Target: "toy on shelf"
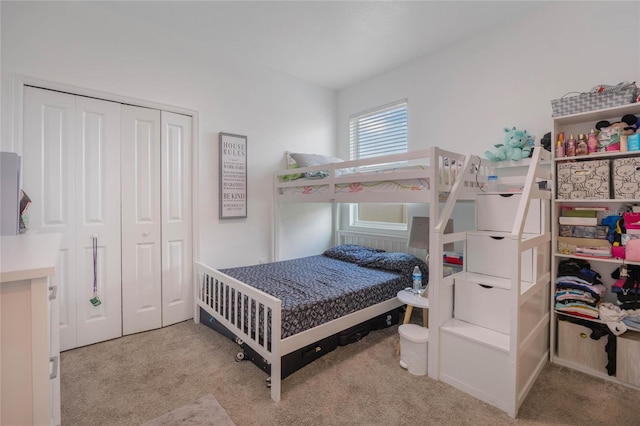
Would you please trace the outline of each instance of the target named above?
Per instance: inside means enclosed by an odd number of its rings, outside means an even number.
[[[502,161],[510,161],[508,160],[518,161],[529,157],[534,139],[532,135],[527,134],[527,130],[518,130],[514,127],[510,128],[504,128],[505,135],[504,144],[495,144],[496,152],[485,151],[486,158],[493,162]]]
[[[634,134],[640,126],[638,117],[632,114],[625,114],[619,122],[614,122],[612,123],[606,120],[603,120],[596,123],[595,128],[601,132],[597,135],[598,140],[598,147],[607,151],[626,151],[626,140],[628,136]]]

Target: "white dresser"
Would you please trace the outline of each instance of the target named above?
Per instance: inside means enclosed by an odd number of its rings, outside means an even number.
[[[55,274],[61,240],[60,234],[32,234],[34,235],[0,236],[0,341],[1,345],[0,392],[1,417],[0,424],[13,425],[60,425],[59,322],[59,309]]]

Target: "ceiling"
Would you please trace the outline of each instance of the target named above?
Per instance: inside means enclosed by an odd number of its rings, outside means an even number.
[[[227,61],[270,68],[327,88],[339,90],[409,62],[438,49],[515,19],[540,7],[545,2],[513,1],[242,1],[223,1],[115,2],[93,3],[132,22],[150,24],[156,33],[170,37],[174,44],[201,54],[208,55]]]

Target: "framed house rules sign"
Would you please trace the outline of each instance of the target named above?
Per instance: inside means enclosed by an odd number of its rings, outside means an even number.
[[[220,185],[220,201],[219,199],[220,210],[219,219],[236,218],[247,218],[247,137],[239,135],[224,133],[219,133]]]

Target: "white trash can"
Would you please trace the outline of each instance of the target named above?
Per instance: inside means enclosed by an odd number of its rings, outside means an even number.
[[[400,342],[400,350],[401,355],[400,364],[403,368],[407,368],[408,372],[414,375],[427,375],[427,359],[429,331],[427,328],[414,324],[404,324],[399,326]]]

